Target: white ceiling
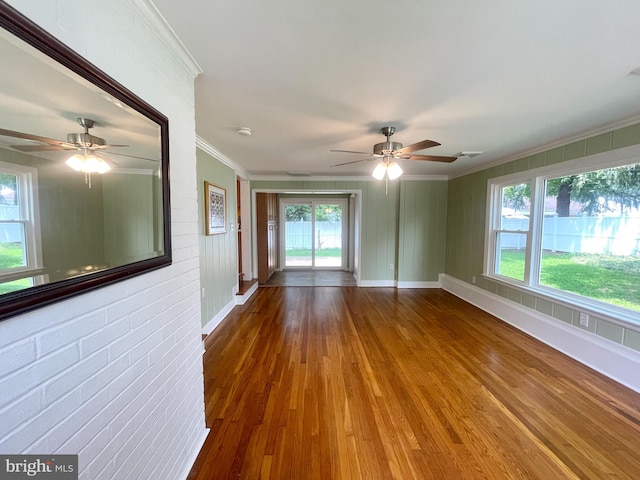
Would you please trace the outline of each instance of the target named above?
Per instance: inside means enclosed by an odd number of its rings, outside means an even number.
[[[91,134],[103,138],[113,145],[121,145],[121,147],[102,150],[100,154],[115,168],[140,169],[145,170],[158,168],[161,155],[161,148],[159,140],[160,130],[157,124],[100,89],[96,86],[4,30],[0,29],[0,56],[3,68],[11,74],[0,75],[0,128],[14,132],[48,138],[53,141],[67,141],[67,133],[81,133],[85,130],[77,122],[77,117],[85,117],[96,121]],[[0,135],[0,148],[11,148],[15,146],[40,147],[42,142],[11,136]],[[50,151],[46,150],[29,153],[62,164],[74,151]]]
[[[374,161],[332,168],[336,164],[365,157],[329,152],[330,148],[370,152],[374,144],[385,140],[377,131],[386,124],[397,127],[393,140],[407,145],[429,138],[443,145],[416,153],[451,156],[463,151],[485,151],[484,155],[447,164],[403,160],[405,174],[455,176],[486,163],[493,163],[618,122],[640,116],[640,76],[629,73],[640,66],[640,2],[636,0],[484,0],[398,0],[392,3],[375,0],[326,0],[318,3],[307,0],[180,0],[152,0],[205,73],[196,79],[196,134],[252,174],[282,175],[289,171],[309,171],[316,175],[363,175],[372,172]],[[253,135],[246,138],[235,133],[239,127],[251,127]]]

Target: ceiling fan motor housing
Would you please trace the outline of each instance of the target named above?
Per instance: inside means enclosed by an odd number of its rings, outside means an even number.
[[[401,143],[388,141],[380,143],[374,145],[373,149],[373,153],[377,155],[387,155],[392,153],[393,151],[401,149],[403,146]]]
[[[106,141],[102,138],[94,136],[88,133],[69,133],[67,136],[67,140],[69,143],[76,144],[82,147],[101,146],[106,145]]]
[[[78,124],[84,128],[84,133],[69,133],[66,140],[70,143],[75,144],[82,148],[87,148],[106,145],[105,139],[89,134],[89,130],[95,126],[96,121],[85,117],[78,117],[77,120]]]

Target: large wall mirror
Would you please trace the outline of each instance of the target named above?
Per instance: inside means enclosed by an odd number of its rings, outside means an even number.
[[[3,73],[0,77],[0,319],[4,319],[171,263],[168,175],[168,122],[167,118],[3,2],[0,2],[0,53]]]

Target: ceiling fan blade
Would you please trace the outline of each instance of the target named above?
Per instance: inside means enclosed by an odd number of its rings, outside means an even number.
[[[440,156],[418,155],[403,155],[398,158],[409,160],[415,160],[430,161],[450,163],[456,160],[458,157]]]
[[[10,145],[10,148],[23,152],[30,152],[49,151],[53,151],[70,150],[70,148],[64,148],[58,145]]]
[[[116,162],[113,159],[109,158],[108,158],[103,154],[107,152],[93,152],[94,154],[95,155],[105,161],[109,165],[113,165],[117,167],[121,166],[120,165],[120,164]]]
[[[0,128],[0,136],[5,136],[24,139],[39,142],[45,144],[51,145],[55,145],[59,146],[63,148],[71,148],[75,149],[77,147],[75,145],[65,142],[45,137],[14,131],[3,129]]]
[[[441,145],[440,143],[430,140],[423,140],[423,141],[408,145],[402,148],[395,151],[394,153],[398,153],[405,154]]]
[[[369,155],[373,156],[373,154],[366,152],[353,151],[343,150],[330,150],[330,152],[349,153],[353,153],[360,154]]]
[[[93,145],[89,147],[87,147],[91,150],[102,150],[114,147],[129,147],[129,145],[115,145],[106,144],[102,145]]]
[[[335,167],[347,165],[371,160],[371,158],[366,158],[368,159],[363,159],[347,162],[339,164],[332,165],[329,167]]]
[[[132,155],[125,154],[121,153],[111,152],[101,152],[101,154],[114,155],[124,157],[132,158],[153,162],[158,163],[161,161],[160,160],[143,157]],[[112,145],[115,146],[117,145]],[[121,145],[124,146],[126,145]]]

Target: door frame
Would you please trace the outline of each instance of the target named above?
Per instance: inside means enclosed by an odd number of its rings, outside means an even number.
[[[318,196],[336,194],[350,194],[349,206],[352,231],[353,241],[348,243],[353,245],[354,253],[349,259],[348,270],[353,271],[356,283],[359,287],[361,280],[361,267],[362,227],[362,189],[310,189],[306,191],[302,188],[256,188],[251,190],[251,204],[252,226],[257,224],[256,208],[256,193],[272,193],[300,195],[316,195]],[[256,229],[252,228],[252,258],[253,278],[257,278],[257,248]]]
[[[279,265],[281,270],[349,270],[349,256],[350,252],[349,231],[351,225],[348,198],[339,198],[320,196],[311,196],[298,198],[290,197],[279,199],[278,211],[279,209],[279,244],[281,247],[279,250]],[[316,238],[315,234],[316,212],[315,207],[319,204],[336,204],[340,205],[342,209],[341,234],[341,259],[340,266],[329,266],[325,267],[316,265]],[[311,220],[312,224],[311,241],[311,266],[286,266],[286,219],[285,210],[287,204],[309,204],[311,207]]]

